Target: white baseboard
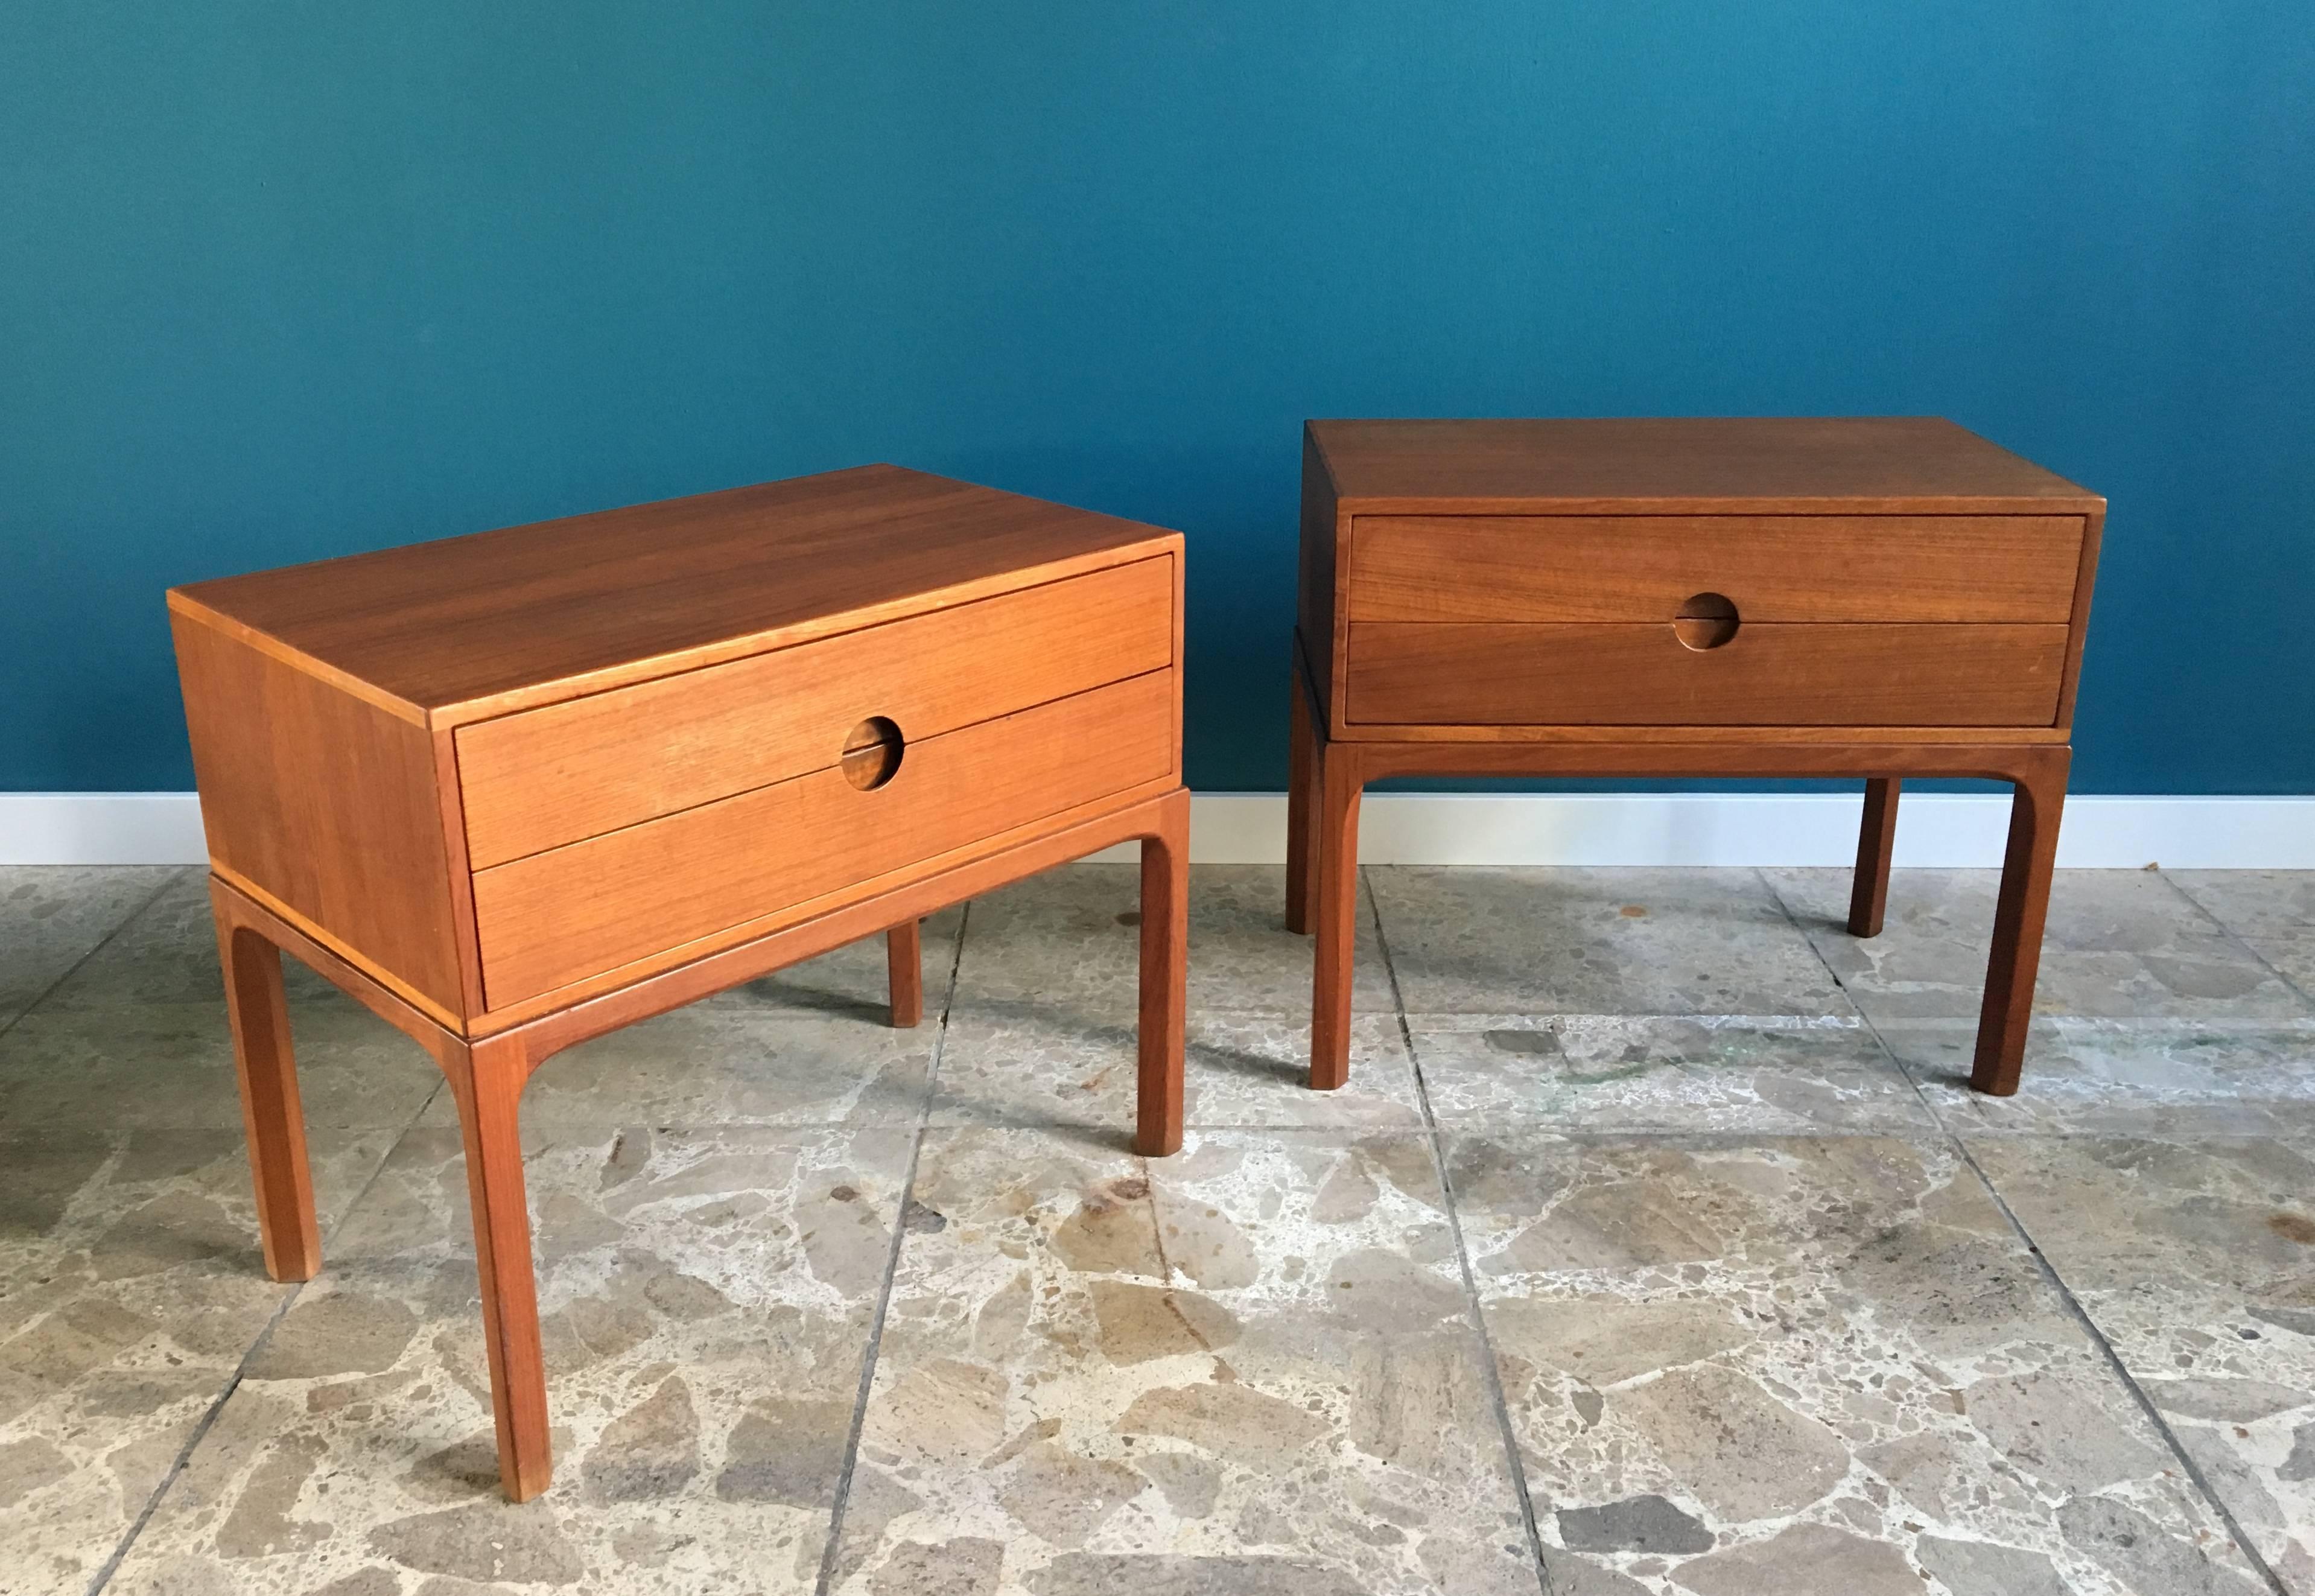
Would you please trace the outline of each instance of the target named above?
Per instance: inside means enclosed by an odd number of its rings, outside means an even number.
[[[1862,801],[1860,794],[1370,794],[1362,801],[1360,854],[1364,863],[1457,865],[1853,865]],[[2180,868],[2315,869],[2315,797],[2081,796],[2068,800],[2061,829],[2058,864],[2067,868],[2134,868],[2156,863]],[[1894,861],[1901,867],[1998,866],[2004,852],[2010,803],[2005,794],[1910,794],[1902,798]],[[1284,858],[1285,804],[1282,795],[1210,794],[1193,799],[1191,857],[1201,863],[1276,863]]]
[[[202,863],[208,855],[196,794],[164,793],[0,793],[0,864],[165,864]]]
[[[1845,865],[1852,864],[1860,800],[1857,795],[1750,794],[1370,794],[1362,802],[1361,856],[1368,864],[1631,865]],[[2315,797],[2083,796],[2069,801],[2061,831],[2060,866],[2315,869]],[[200,864],[205,856],[197,799],[191,793],[0,794],[0,864]],[[1990,866],[2000,862],[2009,806],[2003,795],[1917,794],[1903,798],[1895,851],[1899,866]],[[1192,858],[1200,863],[1277,863],[1284,859],[1285,802],[1281,794],[1213,793],[1193,798]]]

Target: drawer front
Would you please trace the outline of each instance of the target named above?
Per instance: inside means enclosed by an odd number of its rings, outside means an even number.
[[[848,734],[869,715],[889,717],[912,746],[961,728],[1171,665],[1174,649],[1175,561],[1163,556],[460,728],[456,734],[470,862],[477,871],[838,765]]]
[[[1353,624],[1349,632],[1347,719],[1363,724],[2045,726],[2054,722],[2070,634],[2064,625],[1901,624],[1753,625],[1747,619],[1718,647],[1686,647],[1670,625]]]
[[[839,767],[824,769],[475,873],[474,896],[487,1006],[497,1009],[832,894],[896,884],[877,879],[936,860],[1016,827],[1177,773],[1176,674],[1170,667],[922,740],[908,740],[889,780],[865,792]]]
[[[1352,622],[1666,622],[1691,596],[1713,592],[1731,600],[1747,623],[1879,621],[2065,624],[2071,616],[2085,528],[2080,517],[2002,516],[1359,517],[1351,536],[1349,613]]]

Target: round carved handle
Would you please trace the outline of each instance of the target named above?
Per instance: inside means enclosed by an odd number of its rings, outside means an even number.
[[[1699,652],[1712,650],[1728,643],[1736,635],[1741,621],[1735,604],[1717,592],[1703,592],[1692,596],[1681,605],[1672,625],[1678,641],[1688,649]]]
[[[847,780],[858,790],[873,791],[888,783],[900,768],[905,749],[905,740],[896,723],[884,716],[873,716],[859,723],[847,737],[841,755],[841,766]]]

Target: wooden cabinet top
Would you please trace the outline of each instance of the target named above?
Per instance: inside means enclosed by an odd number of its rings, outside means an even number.
[[[1343,510],[1353,513],[2092,513],[2104,510],[2104,500],[1950,421],[1934,418],[1339,420],[1309,421],[1308,430]]]
[[[195,583],[170,591],[171,608],[224,629],[408,721],[439,723],[661,675],[1180,547],[1179,533],[887,465],[875,465]]]

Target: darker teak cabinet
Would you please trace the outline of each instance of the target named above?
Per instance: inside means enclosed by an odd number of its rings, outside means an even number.
[[[1306,428],[1292,714],[1288,921],[1317,934],[1311,1080],[1333,1087],[1346,1078],[1358,805],[1366,783],[1389,776],[1865,776],[1867,796],[1849,927],[1869,937],[1881,927],[1900,785],[1904,776],[1992,776],[2015,790],[1973,1079],[1982,1091],[2014,1093],[2019,1077],[2070,757],[2071,729],[2105,501],[1953,423],[1929,418],[1314,421]]]

